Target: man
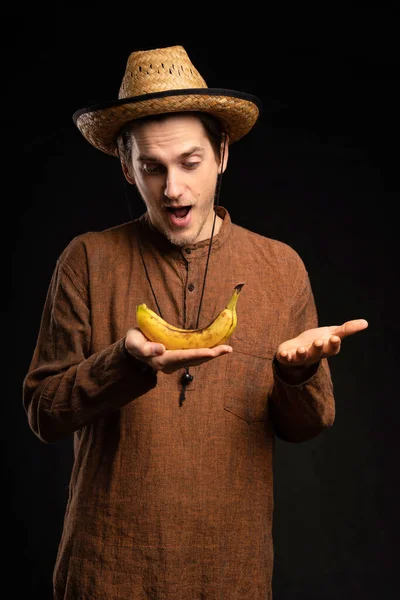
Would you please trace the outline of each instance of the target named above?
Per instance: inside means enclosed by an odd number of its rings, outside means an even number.
[[[59,257],[48,292],[35,352],[24,382],[24,404],[32,431],[46,443],[74,434],[74,460],[64,526],[54,572],[54,600],[90,599],[257,600],[272,598],[273,541],[272,537],[274,436],[296,443],[313,438],[334,423],[335,406],[328,358],[338,354],[342,339],[367,327],[365,319],[349,321],[340,326],[318,327],[316,310],[307,271],[298,254],[284,243],[263,237],[232,223],[228,211],[219,204],[219,181],[228,164],[229,148],[255,126],[260,111],[257,98],[237,91],[209,89],[181,46],[133,52],[128,60],[118,100],[75,112],[74,121],[84,137],[96,148],[120,159],[126,182],[137,187],[147,209],[140,218],[104,231],[77,235]],[[136,325],[136,305],[146,303],[172,325],[191,329],[207,325],[222,309],[239,282],[245,282],[237,306],[238,324],[228,343],[212,348],[167,351],[164,345],[147,339]]]

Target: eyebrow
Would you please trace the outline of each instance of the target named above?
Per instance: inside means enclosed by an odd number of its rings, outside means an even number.
[[[204,147],[198,146],[194,146],[187,151],[180,154],[178,157],[179,160],[186,158],[196,153],[201,154],[203,154],[205,151]],[[144,154],[140,154],[137,159],[138,161],[147,162],[160,162],[158,158],[156,157]]]

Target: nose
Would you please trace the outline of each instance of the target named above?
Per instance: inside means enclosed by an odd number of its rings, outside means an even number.
[[[165,184],[165,188],[164,192],[165,196],[171,200],[177,200],[183,195],[184,189],[184,184],[181,175],[174,169],[170,169],[167,173]]]

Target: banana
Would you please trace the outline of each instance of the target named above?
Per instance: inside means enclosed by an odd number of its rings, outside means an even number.
[[[232,295],[227,305],[215,318],[211,323],[205,327],[197,329],[185,329],[176,327],[170,324],[163,319],[156,313],[147,307],[144,303],[137,305],[136,309],[137,325],[145,336],[151,341],[161,343],[169,350],[201,348],[211,348],[226,342],[233,333],[237,325],[237,317],[236,306],[239,295],[245,283],[239,283],[235,287]]]

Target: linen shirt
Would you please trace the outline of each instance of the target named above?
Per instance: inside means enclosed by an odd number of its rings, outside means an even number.
[[[212,243],[198,324],[197,320],[210,240],[178,247],[169,243],[151,224],[147,212],[134,221],[76,236],[60,254],[50,283],[32,361],[23,384],[23,402],[31,429],[46,444],[73,435],[74,455],[64,525],[54,569],[54,600],[266,600],[272,598],[273,553],[273,464],[275,436],[292,443],[312,439],[334,423],[335,409],[332,381],[327,360],[322,360],[309,380],[290,386],[280,374],[274,359],[278,344],[318,325],[316,307],[306,267],[296,251],[287,244],[250,231],[233,223],[226,208],[216,208],[223,221]],[[189,328],[206,326],[226,306],[237,283],[245,282],[237,303],[238,325],[230,340],[233,352],[189,369],[194,380],[188,385],[184,402],[180,402],[182,368],[173,374],[156,373],[126,352],[124,344],[128,328],[136,326],[136,306],[143,302],[158,313],[152,286],[163,318],[175,326]]]

